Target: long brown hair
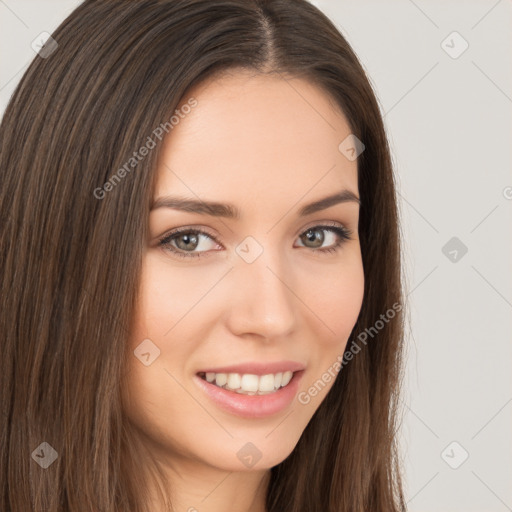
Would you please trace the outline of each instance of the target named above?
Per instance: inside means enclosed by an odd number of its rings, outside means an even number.
[[[155,136],[156,148],[127,170],[126,164],[159,126],[165,125],[190,87],[234,67],[307,79],[323,89],[348,120],[352,131],[366,146],[358,161],[358,181],[361,200],[359,231],[365,278],[364,302],[350,340],[373,327],[371,338],[344,367],[289,457],[272,469],[267,499],[268,512],[395,512],[405,510],[396,440],[399,386],[401,381],[404,321],[398,212],[390,153],[378,104],[364,70],[346,40],[324,14],[304,0],[86,0],[51,34],[58,46],[35,58],[12,95],[0,127],[1,310],[0,510],[16,512],[101,511],[146,511],[145,483],[137,463],[137,441],[123,415],[120,384],[128,366],[127,342],[135,305],[160,141]],[[38,453],[52,446],[57,458],[46,470],[34,462]],[[395,315],[376,330],[375,323],[393,306]]]

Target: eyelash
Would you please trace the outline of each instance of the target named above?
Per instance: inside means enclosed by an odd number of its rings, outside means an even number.
[[[208,251],[201,251],[197,253],[190,253],[173,247],[170,242],[180,234],[184,234],[205,235],[216,243],[221,245],[219,241],[211,234],[205,231],[197,229],[184,227],[185,228],[178,228],[160,238],[158,245],[162,247],[166,250],[181,258],[200,258],[207,257]],[[345,241],[351,240],[352,231],[336,224],[328,225],[318,225],[308,228],[298,236],[303,235],[309,231],[323,230],[333,232],[339,236],[341,239],[332,246],[321,249],[311,249],[312,252],[317,253],[321,255],[325,255],[338,252]]]

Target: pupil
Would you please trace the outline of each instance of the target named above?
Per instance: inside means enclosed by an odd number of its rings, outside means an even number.
[[[193,234],[192,235],[188,234],[184,234],[186,235],[181,235],[181,236],[178,240],[178,241],[183,240],[184,242],[185,249],[190,248],[190,244],[192,244],[192,246],[197,243],[197,236]]]
[[[305,235],[307,239],[311,242],[319,242],[317,243],[316,243],[315,247],[321,246],[323,244],[324,238],[323,232],[320,230],[315,230],[311,229],[307,231]]]

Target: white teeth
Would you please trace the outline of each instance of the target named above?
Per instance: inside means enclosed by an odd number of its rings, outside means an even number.
[[[264,375],[259,378],[258,390],[261,391],[265,392],[272,391],[274,390],[275,376],[271,374],[266,374],[268,375]]]
[[[286,386],[290,381],[292,377],[293,373],[294,372],[289,371],[285,371],[287,372],[284,372],[282,377],[281,386]]]
[[[259,378],[257,375],[249,374],[244,374],[241,379],[241,383],[239,387],[243,390],[246,391],[251,391],[253,392],[258,391],[259,382]]]
[[[227,382],[227,374],[223,373],[217,373],[219,374],[214,374],[215,376],[215,384],[220,387],[224,386]]]
[[[254,374],[220,373],[209,372],[200,374],[205,380],[218,386],[241,394],[260,395],[272,393],[285,386],[289,383],[293,376],[292,370],[275,374],[268,374],[260,376]]]
[[[235,390],[241,387],[241,378],[240,374],[235,373],[232,373],[228,374],[227,382],[227,386],[233,390]]]

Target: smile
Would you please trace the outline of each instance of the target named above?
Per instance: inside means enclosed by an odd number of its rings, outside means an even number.
[[[268,374],[259,376],[254,374],[199,372],[198,376],[210,383],[220,388],[241,394],[252,395],[262,395],[274,393],[278,390],[288,385],[293,376],[293,371],[287,371],[274,374]]]
[[[253,373],[209,372],[199,372],[195,374],[194,380],[203,393],[218,407],[231,414],[251,419],[268,417],[284,411],[289,408],[298,392],[299,385],[304,373],[304,369],[295,371],[287,370],[283,372],[274,373],[265,373],[259,376]]]

